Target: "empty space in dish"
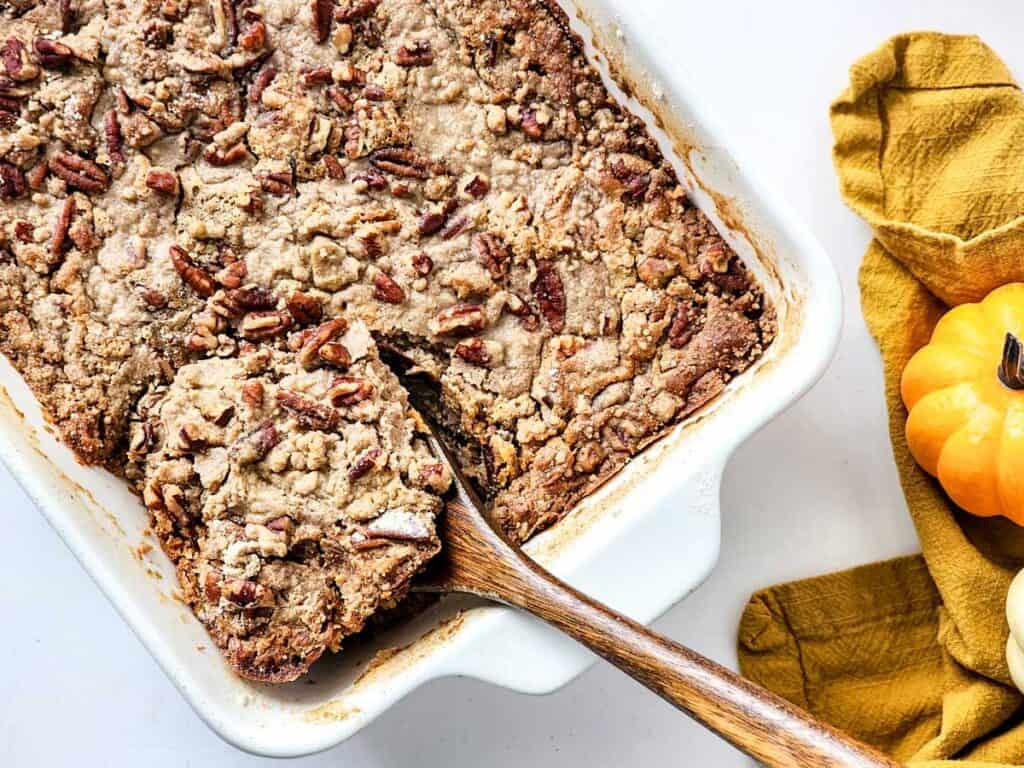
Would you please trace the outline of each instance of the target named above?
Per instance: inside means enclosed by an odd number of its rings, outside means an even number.
[[[638,619],[649,621],[695,587],[712,568],[718,552],[718,482],[726,458],[741,441],[810,385],[827,362],[838,320],[838,297],[827,264],[801,261],[797,254],[816,245],[791,237],[784,217],[758,208],[761,191],[750,185],[704,127],[705,120],[657,74],[661,69],[634,44],[627,24],[612,17],[611,6],[629,6],[624,1],[562,5],[611,93],[646,123],[694,201],[708,215],[760,281],[778,316],[779,334],[764,356],[711,404],[678,426],[572,511],[566,519],[529,543],[526,550],[556,573]],[[146,530],[148,513],[123,482],[101,469],[82,467],[49,430],[34,397],[6,359],[0,362],[0,456],[199,714],[224,737],[246,749],[274,755],[294,755],[323,749],[350,736],[418,685],[441,676],[462,673],[533,693],[553,690],[583,670],[591,657],[524,617],[464,597],[446,598],[393,628],[347,642],[343,653],[317,662],[306,680],[276,687],[251,683],[235,677],[189,609],[177,599],[175,570]],[[811,332],[804,321],[815,305],[833,311]],[[645,569],[627,567],[628,562],[653,556],[658,560]],[[658,544],[653,532],[662,530],[667,540]]]

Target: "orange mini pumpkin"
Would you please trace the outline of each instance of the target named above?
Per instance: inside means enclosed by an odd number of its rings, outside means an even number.
[[[911,453],[924,470],[936,477],[952,500],[963,509],[978,516],[1004,516],[1024,526],[1024,357],[1020,340],[1024,337],[1024,283],[1013,283],[994,290],[981,303],[959,305],[944,315],[935,327],[930,342],[912,357],[902,375],[901,394],[909,413],[905,433]]]

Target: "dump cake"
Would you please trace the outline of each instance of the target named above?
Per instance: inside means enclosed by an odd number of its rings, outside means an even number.
[[[401,387],[376,350],[400,371],[434,386],[436,415],[505,532],[520,541],[552,523],[666,429],[713,398],[763,352],[775,333],[772,312],[747,269],[686,195],[643,123],[612,100],[555,6],[538,0],[10,0],[0,8],[0,347],[31,385],[64,439],[83,460],[119,471],[144,498],[163,546],[178,565],[185,595],[240,673],[257,679],[290,680],[379,609],[397,602],[414,571],[438,549],[432,521],[447,479],[432,468]],[[351,479],[354,465],[369,460],[370,477]]]

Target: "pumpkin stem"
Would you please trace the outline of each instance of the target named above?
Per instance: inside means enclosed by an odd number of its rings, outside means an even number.
[[[1015,390],[1024,390],[1024,345],[1013,333],[1007,333],[1004,346],[1001,362],[998,373],[1000,381],[1009,388]]]

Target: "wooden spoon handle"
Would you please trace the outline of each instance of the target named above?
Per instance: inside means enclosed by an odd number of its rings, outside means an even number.
[[[655,633],[568,586],[529,559],[492,530],[473,525],[469,517],[475,514],[452,502],[448,509],[446,546],[456,547],[451,583],[459,589],[523,609],[539,617],[575,639],[755,759],[769,766],[851,768],[892,767],[898,764],[869,747],[837,731],[779,697],[693,651]],[[487,562],[472,563],[485,550]]]

